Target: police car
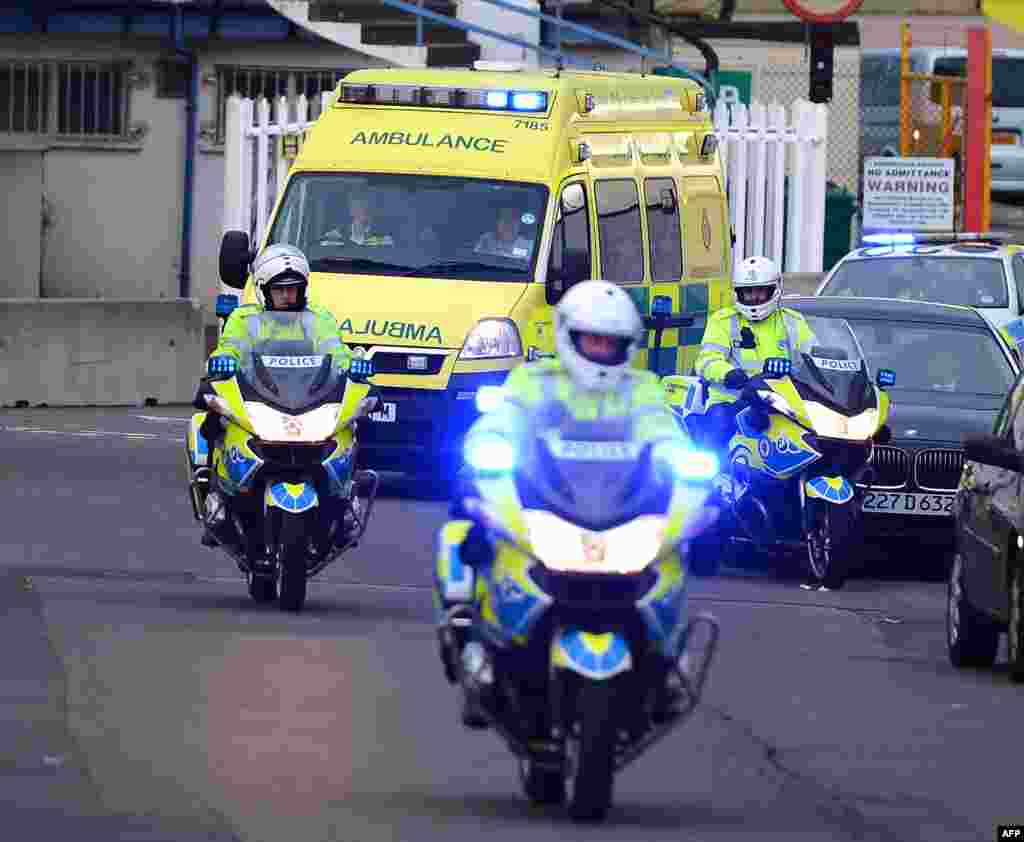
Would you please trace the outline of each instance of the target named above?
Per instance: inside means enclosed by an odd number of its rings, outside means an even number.
[[[923,301],[973,307],[996,327],[1019,353],[1024,353],[1024,246],[1010,244],[1011,235],[996,233],[920,234],[870,234],[863,239],[864,245],[846,255],[832,268],[816,291],[817,296],[867,297]]]

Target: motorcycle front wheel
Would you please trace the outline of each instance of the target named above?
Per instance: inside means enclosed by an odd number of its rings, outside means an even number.
[[[572,820],[578,822],[599,822],[604,820],[612,803],[615,755],[617,732],[613,701],[614,689],[610,682],[583,679],[577,698],[577,728],[569,738],[571,762],[568,772],[568,811]]]
[[[293,612],[301,611],[305,603],[307,591],[307,552],[308,540],[303,515],[283,514],[278,541],[278,560],[280,573],[279,588],[279,605],[282,610]]]
[[[843,587],[852,571],[860,541],[859,495],[855,495],[847,504],[837,505],[818,500],[808,500],[809,513],[806,539],[808,563],[813,583],[831,590],[837,590]]]

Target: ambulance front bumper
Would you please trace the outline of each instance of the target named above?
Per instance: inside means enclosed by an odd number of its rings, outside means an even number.
[[[358,431],[360,466],[376,470],[409,473],[434,473],[439,469],[452,475],[462,466],[461,447],[465,433],[479,416],[475,401],[477,389],[485,385],[502,385],[509,371],[451,375],[446,390],[437,390],[379,387],[382,409],[360,424]]]

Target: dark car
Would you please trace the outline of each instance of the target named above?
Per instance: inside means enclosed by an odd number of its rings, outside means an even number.
[[[891,550],[894,539],[930,545],[929,553],[914,553],[919,558],[935,558],[935,573],[942,574],[953,550],[953,507],[963,465],[962,436],[990,431],[1007,391],[1020,373],[1017,361],[1004,339],[976,310],[959,306],[874,298],[811,297],[786,299],[785,305],[805,314],[843,318],[849,323],[873,372],[885,367],[895,372],[896,385],[886,390],[890,399],[889,440],[874,444],[868,475],[860,483],[866,542],[886,544]]]
[[[1010,677],[1016,682],[1024,682],[1024,512],[1021,507],[1024,478],[1024,377],[1012,387],[989,433],[968,437],[965,442],[966,463],[958,490],[954,510],[956,550],[950,570],[947,605],[947,641],[950,660],[956,667],[991,667],[997,658],[1000,633],[1007,631]]]

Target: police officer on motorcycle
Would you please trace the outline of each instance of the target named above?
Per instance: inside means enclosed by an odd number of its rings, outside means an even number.
[[[603,420],[632,417],[631,432],[635,442],[653,445],[653,457],[657,460],[659,442],[672,447],[688,443],[668,406],[662,384],[654,374],[631,366],[644,335],[644,324],[632,299],[619,285],[597,280],[580,282],[568,290],[555,309],[557,357],[521,364],[510,373],[503,388],[503,399],[499,408],[480,417],[466,434],[467,441],[478,435],[499,433],[520,444],[567,421]],[[462,562],[481,570],[493,556],[493,549],[482,529],[476,526],[470,530],[458,553]],[[681,687],[666,686],[660,705],[666,715],[681,697]],[[486,720],[467,705],[461,713],[464,725],[483,728]],[[448,670],[458,654],[447,650],[442,640],[441,658]],[[451,515],[457,518],[461,515],[461,500],[454,500]]]
[[[718,447],[725,447],[735,430],[735,419],[741,407],[736,400],[751,378],[761,373],[766,359],[783,357],[795,362],[798,354],[809,352],[815,336],[804,318],[799,312],[779,306],[783,290],[783,279],[778,265],[770,258],[754,256],[743,260],[734,271],[733,283],[735,306],[721,308],[709,317],[694,371],[707,385],[704,425]]]
[[[309,265],[304,253],[293,245],[277,244],[266,248],[254,261],[252,271],[257,303],[236,308],[227,319],[219,341],[208,362],[208,371],[217,368],[217,358],[231,357],[239,365],[257,342],[299,340],[311,341],[317,353],[333,355],[335,365],[347,370],[353,355],[340,336],[338,323],[327,309],[308,302]],[[216,414],[209,412],[199,431],[211,446],[221,430]],[[205,378],[201,383],[194,402],[197,409],[208,410],[203,395],[212,393]],[[268,314],[301,313],[301,317],[266,318]]]

